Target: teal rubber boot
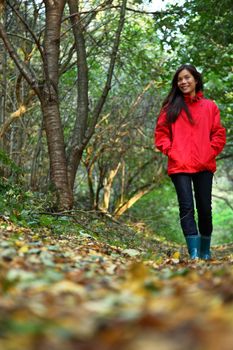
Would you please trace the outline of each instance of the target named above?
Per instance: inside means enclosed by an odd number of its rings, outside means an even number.
[[[211,258],[210,245],[211,241],[211,237],[207,236],[201,236],[200,243],[200,255],[201,259],[206,260],[210,260]]]
[[[190,259],[195,260],[193,259],[198,259],[200,256],[200,239],[199,235],[191,235],[189,236],[185,236],[186,241],[188,249],[189,255],[190,255]]]

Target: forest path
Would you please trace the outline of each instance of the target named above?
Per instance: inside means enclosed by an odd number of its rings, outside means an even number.
[[[137,249],[125,249],[116,247],[100,241],[82,230],[77,234],[51,235],[51,231],[43,228],[36,231],[15,226],[11,223],[2,221],[0,228],[0,349],[7,350],[152,350],[231,350],[233,342],[233,245],[224,245],[213,248],[214,259],[209,262],[200,261],[192,262],[177,250],[177,245],[170,245],[169,250],[164,242],[157,242],[153,248],[155,252],[153,259],[145,259],[146,253],[141,247]]]

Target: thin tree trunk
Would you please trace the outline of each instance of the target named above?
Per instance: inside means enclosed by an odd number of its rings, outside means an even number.
[[[94,209],[95,207],[95,195],[93,183],[93,177],[94,162],[93,164],[90,160],[91,153],[90,153],[87,158],[84,162],[84,165],[86,169],[88,182],[89,192],[89,199],[90,209]]]
[[[121,165],[121,163],[118,163],[115,169],[111,169],[108,176],[104,178],[104,186],[103,190],[104,190],[102,206],[102,210],[107,211],[108,211],[109,207],[111,191],[112,186],[115,176],[116,176],[119,169]]]
[[[42,140],[43,126],[43,122],[42,124],[38,131],[38,138],[36,146],[33,153],[31,165],[30,184],[31,189],[37,189],[36,178],[38,167],[38,161],[39,155],[41,151],[42,145]]]
[[[77,66],[79,74],[78,79],[78,106],[77,117],[72,142],[72,148],[69,157],[69,181],[72,189],[74,185],[75,176],[82,157],[83,151],[94,133],[97,122],[107,98],[111,86],[112,78],[118,52],[122,30],[124,25],[127,0],[122,1],[120,16],[113,46],[108,69],[106,82],[100,97],[93,112],[92,121],[90,127],[87,129],[88,113],[88,69],[86,59],[86,50],[84,36],[79,17],[78,6],[75,0],[68,0],[70,10],[71,18],[74,23],[73,27],[75,39],[78,60],[77,61]],[[79,98],[83,100],[82,104],[80,104]]]
[[[125,181],[125,162],[123,159],[122,164],[122,169],[121,184],[121,192],[120,201],[119,205],[121,206],[124,202],[124,197]]]
[[[94,165],[91,166],[87,169],[88,177],[89,196],[90,205],[90,209],[95,209],[96,207],[95,194],[93,185],[92,174]]]
[[[100,174],[98,179],[97,190],[96,188],[95,203],[96,203],[95,207],[97,210],[100,209],[100,193],[104,186],[103,184],[104,178],[104,171],[102,169],[98,169],[100,170]]]
[[[0,65],[1,69],[0,70],[0,74],[2,74],[2,79],[1,84],[2,86],[0,90],[0,126],[4,125],[6,118],[6,100],[7,82],[7,77],[6,79],[7,72],[7,68],[6,59],[7,61],[6,54],[7,56],[6,51],[1,42],[0,45]],[[2,147],[4,147],[5,141],[4,139],[0,141],[1,148]]]
[[[137,191],[131,198],[122,205],[117,207],[115,210],[114,215],[114,217],[118,218],[120,216],[131,207],[143,196],[151,191],[155,186],[155,184],[146,185],[142,188]]]
[[[86,137],[84,141],[83,140],[84,144],[87,144],[89,140],[92,136],[95,130],[95,127],[103,107],[106,101],[109,91],[111,87],[112,78],[115,66],[117,55],[119,49],[121,34],[124,26],[126,10],[127,0],[123,0],[122,2],[120,14],[120,18],[118,23],[118,27],[116,31],[115,39],[113,45],[112,50],[107,76],[106,82],[101,96],[93,112],[93,119],[92,124],[88,130],[87,129]]]
[[[70,9],[71,20],[75,42],[75,45],[77,57],[77,69],[78,73],[77,86],[77,115],[73,131],[71,147],[69,158],[69,181],[72,189],[74,185],[76,173],[82,156],[83,151],[83,147],[80,147],[84,138],[85,132],[87,127],[88,113],[88,69],[86,53],[86,48],[84,35],[79,12],[79,1],[75,0],[68,0],[69,9]]]
[[[3,43],[1,41],[0,43],[0,73],[2,77],[2,81],[0,83],[0,126],[4,125],[6,118],[6,99],[8,86],[7,77],[7,52]],[[5,9],[4,8],[4,4],[3,2],[0,6],[0,16],[2,16],[2,20],[5,26],[7,14]],[[5,149],[7,144],[6,140],[5,135],[4,136],[0,141],[0,148]],[[2,175],[6,175],[5,173],[6,171],[4,167],[2,170],[1,168],[2,174]]]

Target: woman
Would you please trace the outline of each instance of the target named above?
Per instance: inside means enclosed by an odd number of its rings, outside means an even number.
[[[171,90],[164,102],[155,128],[155,144],[158,149],[168,157],[168,174],[171,178],[176,190],[179,205],[180,219],[181,226],[186,240],[189,254],[191,259],[201,258],[208,261],[211,257],[210,248],[212,229],[212,217],[211,198],[213,174],[216,170],[216,156],[222,151],[226,141],[225,129],[221,126],[219,109],[213,101],[205,98],[202,93],[203,87],[202,79],[201,75],[194,66],[185,64],[178,69],[173,77]],[[196,207],[198,215],[198,229],[194,216],[194,202],[193,198],[192,185],[193,185]]]

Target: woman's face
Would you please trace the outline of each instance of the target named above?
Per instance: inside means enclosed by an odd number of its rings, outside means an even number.
[[[195,96],[196,93],[195,90],[197,82],[194,77],[187,69],[183,69],[178,75],[178,78],[177,83],[178,87],[183,94],[187,94],[191,96]]]

